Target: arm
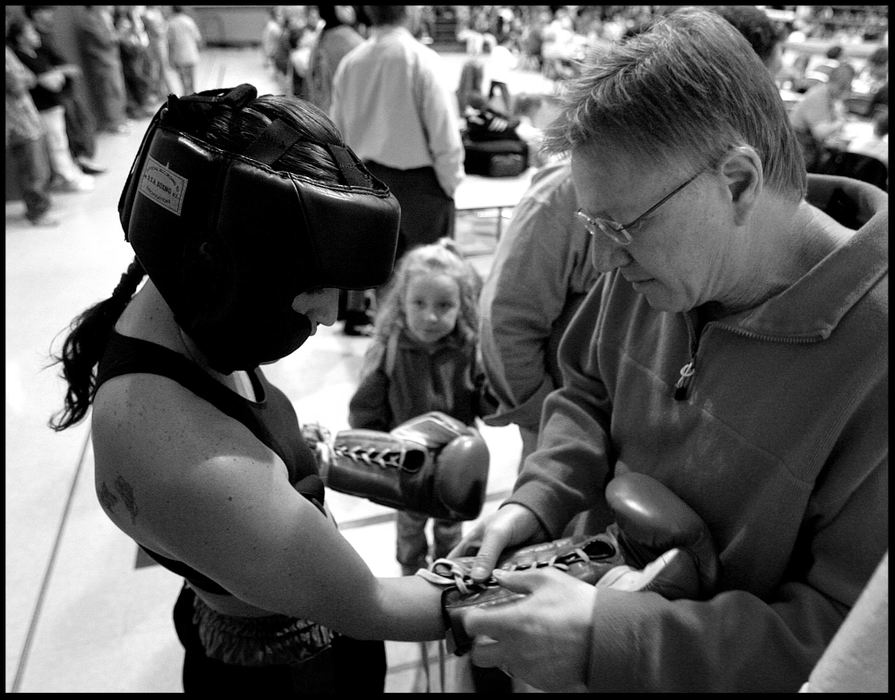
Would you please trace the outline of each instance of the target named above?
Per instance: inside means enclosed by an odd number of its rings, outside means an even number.
[[[389,380],[383,365],[385,360],[385,346],[376,338],[370,345],[366,351],[358,385],[349,403],[349,427],[356,428],[387,431],[394,427],[394,420],[388,398]]]
[[[549,538],[558,538],[567,524],[577,513],[605,503],[603,491],[615,458],[610,442],[609,429],[612,411],[612,401],[600,376],[595,339],[598,333],[594,328],[599,311],[606,277],[599,279],[583,302],[563,337],[559,347],[559,360],[565,385],[550,394],[544,402],[537,450],[527,458],[520,471],[513,493],[506,502],[523,505],[535,514]]]
[[[865,585],[887,548],[887,463],[885,391],[877,388],[853,411],[798,517],[798,539],[788,544],[786,533],[754,543],[752,561],[732,559],[737,542],[729,542],[721,560],[726,571],[722,591],[707,601],[667,601],[656,595],[597,589],[593,600],[585,600],[572,582],[557,576],[547,579],[523,572],[505,577],[502,583],[531,593],[524,606],[477,612],[470,622],[473,632],[500,640],[502,644],[473,653],[477,664],[508,666],[524,680],[549,687],[585,684],[590,691],[665,692],[797,692]],[[787,564],[765,590],[755,590],[769,563],[784,554]],[[772,518],[781,503],[766,495],[763,503],[752,501]],[[589,649],[585,666],[569,667],[569,663],[582,647]],[[592,621],[586,631],[573,621],[587,617]],[[571,675],[557,680],[554,672],[564,667]],[[545,601],[566,601],[547,609]]]
[[[438,181],[445,193],[452,199],[459,183],[464,177],[463,163],[465,154],[460,133],[460,128],[455,97],[446,86],[440,82],[436,69],[432,66],[420,66],[418,72],[417,90],[423,128],[428,138],[428,144]]]
[[[479,547],[471,574],[477,582],[486,579],[505,547],[558,538],[571,518],[578,513],[605,502],[603,491],[608,471],[608,432],[610,404],[605,387],[597,378],[587,378],[584,368],[590,370],[590,337],[593,332],[593,319],[600,304],[601,281],[597,281],[565,335],[559,350],[566,384],[549,395],[545,404],[538,450],[527,458],[511,495],[496,512],[476,523],[448,557],[468,555],[470,548]]]
[[[377,579],[331,521],[291,487],[282,461],[253,437],[243,425],[225,417],[194,396],[177,388],[177,401],[159,401],[159,381],[151,378],[134,382],[131,386],[140,390],[140,398],[120,400],[114,408],[100,400],[94,423],[98,491],[101,483],[117,488],[126,480],[131,499],[103,503],[118,526],[141,543],[187,563],[218,582],[243,601],[272,612],[308,618],[355,637],[415,640],[439,638],[443,633],[438,590],[418,577]],[[174,392],[164,387],[168,399]]]
[[[560,185],[559,189],[546,193],[536,184],[515,209],[511,223],[499,243],[494,263],[482,292],[480,332],[483,362],[490,386],[500,404],[500,410],[489,420],[498,425],[513,422],[533,431],[537,431],[544,399],[557,386],[556,346],[573,310],[597,275],[589,260],[590,237],[575,219],[575,197],[572,185]],[[568,171],[565,165],[557,172],[560,176]],[[529,272],[538,269],[535,282]]]

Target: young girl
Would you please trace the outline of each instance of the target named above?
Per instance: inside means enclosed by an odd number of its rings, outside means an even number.
[[[477,418],[487,413],[482,394],[482,375],[477,357],[477,301],[481,285],[479,274],[462,256],[452,239],[443,238],[437,243],[411,249],[402,259],[378,312],[374,337],[365,357],[359,385],[349,404],[349,423],[351,427],[388,431],[409,419],[433,410],[441,411],[471,426]],[[427,566],[428,543],[425,528],[428,518],[418,513],[399,511],[397,515],[397,559],[405,576]],[[461,522],[436,519],[434,523],[434,558],[443,557],[460,541]]]
[[[439,589],[418,576],[377,578],[337,529],[328,509],[315,455],[302,438],[301,425],[287,395],[268,381],[259,365],[287,356],[336,319],[339,289],[379,287],[391,276],[398,233],[398,202],[383,184],[372,177],[323,112],[301,99],[258,94],[246,84],[180,98],[172,95],[149,126],[122,193],[120,219],[136,257],[111,296],[76,317],[57,357],[67,386],[63,408],[50,425],[64,431],[90,414],[96,493],[105,514],[151,558],[186,580],[174,608],[174,627],[184,648],[183,683],[185,693],[285,695],[323,693],[363,697],[384,692],[387,663],[382,639],[413,641],[439,639],[444,635]],[[209,216],[224,204],[227,214]],[[361,265],[350,262],[360,248]]]

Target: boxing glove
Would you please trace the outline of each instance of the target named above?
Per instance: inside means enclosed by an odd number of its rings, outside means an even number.
[[[690,507],[664,485],[649,476],[631,472],[616,477],[607,485],[606,496],[617,520],[604,533],[584,538],[567,538],[509,551],[499,559],[496,568],[514,570],[553,565],[580,579],[597,586],[633,592],[656,592],[670,600],[681,598],[700,599],[711,595],[717,580],[719,566],[712,539],[704,522]],[[458,656],[466,653],[473,642],[465,632],[464,619],[469,609],[505,604],[523,596],[500,587],[493,577],[483,582],[473,582],[469,575],[475,557],[467,556],[454,559],[440,559],[417,574],[432,582],[446,587],[441,596],[449,650]]]
[[[403,423],[389,433],[360,429],[343,430],[337,433],[328,449],[318,443],[316,448],[324,484],[336,491],[365,498],[373,502],[397,509],[422,513],[430,517],[455,520],[473,520],[480,514],[484,502],[489,465],[489,454],[487,446],[478,431],[441,412],[429,412]]]
[[[427,570],[422,569],[416,574],[444,588],[441,601],[446,630],[447,651],[461,656],[471,648],[472,640],[465,632],[465,616],[470,609],[506,604],[524,595],[501,587],[493,576],[483,582],[474,582],[469,575],[475,558],[471,555],[454,559],[436,559]],[[524,570],[549,566],[557,568],[589,584],[595,584],[608,572],[624,563],[618,543],[613,533],[608,532],[584,538],[566,538],[510,550],[499,559],[495,568],[510,571]]]
[[[618,540],[624,554],[625,562],[634,569],[642,569],[661,556],[673,549],[681,550],[667,562],[669,568],[652,585],[660,587],[663,580],[668,583],[667,590],[661,592],[670,599],[677,597],[704,599],[713,595],[719,576],[719,563],[713,539],[704,521],[693,509],[663,484],[648,475],[634,472],[626,472],[613,478],[606,487],[605,496],[614,516],[618,531]]]

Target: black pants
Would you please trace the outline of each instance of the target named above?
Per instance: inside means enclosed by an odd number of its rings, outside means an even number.
[[[246,667],[228,664],[206,657],[197,632],[192,622],[194,593],[188,586],[184,586],[175,605],[173,617],[178,636],[185,649],[183,672],[184,693],[220,693],[225,696],[237,696],[257,697],[310,694],[346,694],[347,698],[383,693],[387,668],[384,641],[364,641],[338,636],[329,649],[297,666]]]
[[[373,161],[367,161],[366,164],[371,173],[387,185],[396,197],[401,207],[401,217],[399,238],[396,260],[401,258],[406,250],[419,245],[433,243],[442,237],[453,238],[455,221],[455,201],[445,193],[438,181],[433,167],[426,167],[404,170],[397,169],[382,165]]]

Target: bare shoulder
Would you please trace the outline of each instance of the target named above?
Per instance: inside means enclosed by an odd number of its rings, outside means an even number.
[[[221,413],[212,406],[172,380],[152,374],[130,374],[107,381],[98,392],[93,406],[92,435],[95,458],[95,484],[98,501],[115,524],[139,542],[170,554],[167,530],[172,517],[188,523],[191,510],[199,498],[214,498],[217,491],[252,490],[258,481],[251,478],[252,473],[263,473],[268,487],[289,485],[285,465],[243,425]]]
[[[341,535],[330,518],[292,488],[284,462],[243,426],[168,378],[145,374],[134,374],[113,378],[102,385],[94,401],[93,428],[97,497],[111,520],[133,539],[156,552],[185,563],[221,584],[238,599],[259,609],[310,618],[325,624],[356,625],[362,611],[344,603],[361,590],[372,596],[376,584],[365,562]]]

